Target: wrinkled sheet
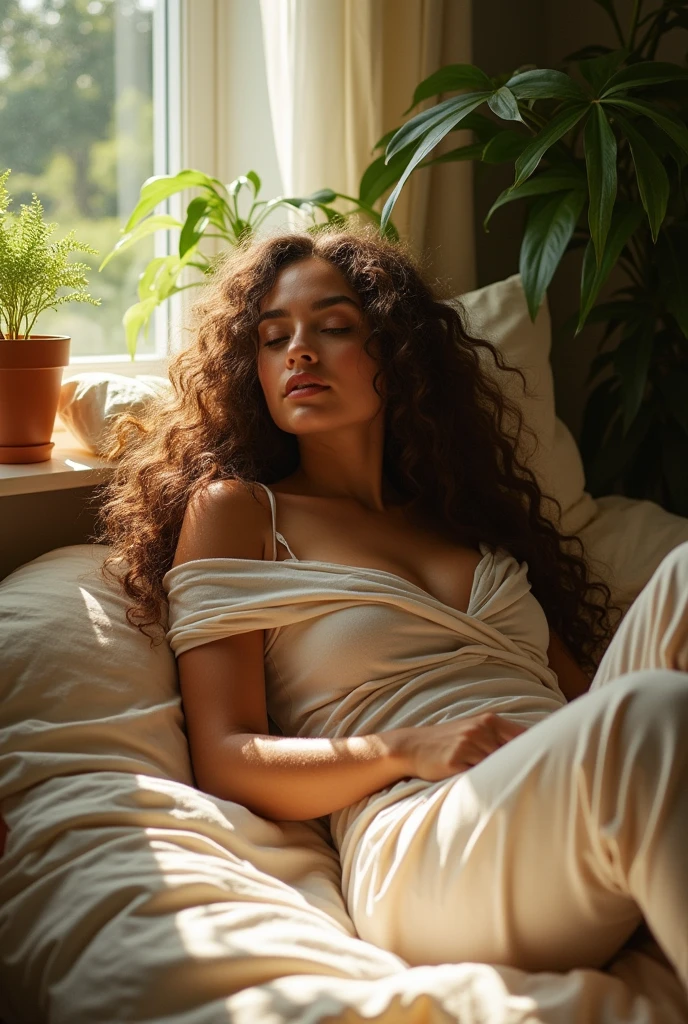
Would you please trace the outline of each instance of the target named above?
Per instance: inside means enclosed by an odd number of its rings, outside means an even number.
[[[124,600],[84,571],[99,563],[105,549],[77,544],[45,554],[0,584],[0,812],[10,828],[0,868],[0,1016],[6,1024],[230,1024],[310,1024],[315,1022],[425,1024],[688,1024],[688,1005],[674,973],[649,935],[637,934],[603,971],[575,970],[563,974],[526,972],[497,965],[466,963],[410,968],[399,958],[357,938],[341,897],[339,861],[323,822],[270,823],[234,803],[204,794],[193,788],[172,653],[166,645],[151,651],[135,631],[124,629]],[[581,533],[589,558],[605,561],[616,599],[630,602],[669,549],[688,538],[688,521],[649,503],[613,496],[598,499],[599,513]]]
[[[606,972],[590,970],[531,974],[512,968],[466,963],[410,968],[397,957],[356,938],[339,891],[339,862],[322,822],[270,823],[235,803],[208,796],[187,785],[150,776],[101,771],[47,780],[3,806],[10,830],[0,881],[0,1008],[8,1024],[19,1022],[67,1024],[131,1021],[177,1024],[277,1024],[333,1021],[426,1024],[505,1022],[672,1024],[688,1021],[688,1007],[674,973],[651,941],[630,943]]]

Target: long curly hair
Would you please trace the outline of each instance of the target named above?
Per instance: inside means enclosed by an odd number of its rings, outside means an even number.
[[[517,405],[483,364],[486,355],[501,373],[518,374],[527,395],[526,378],[519,369],[508,366],[494,344],[469,335],[463,308],[439,297],[439,286],[430,287],[408,245],[383,239],[373,228],[322,228],[314,231],[281,233],[241,244],[223,256],[194,311],[194,338],[169,362],[170,395],[153,399],[140,415],[120,415],[109,432],[105,456],[118,460],[96,519],[96,542],[111,546],[101,570],[106,577],[116,578],[132,602],[126,618],[155,644],[164,641],[166,601],[162,580],[173,560],[187,501],[212,479],[239,479],[251,489],[255,482],[274,483],[293,473],[300,462],[297,437],[278,428],[270,416],[257,373],[257,321],[261,302],[284,267],[312,256],[326,260],[340,271],[358,297],[373,329],[367,347],[377,338],[376,357],[385,387],[383,472],[394,487],[442,536],[477,548],[479,541],[506,549],[519,561],[526,560],[532,592],[543,608],[551,629],[556,631],[583,669],[594,672],[616,625],[610,613],[618,612],[606,583],[592,580],[579,537],[559,532],[551,513],[560,503],[544,493],[520,452],[525,431],[536,441]]]

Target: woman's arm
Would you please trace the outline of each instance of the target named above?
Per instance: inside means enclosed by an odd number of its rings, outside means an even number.
[[[558,683],[568,702],[572,701],[588,691],[592,681],[580,667],[556,633],[551,629],[550,634],[550,642],[547,652],[549,665],[558,677]]]

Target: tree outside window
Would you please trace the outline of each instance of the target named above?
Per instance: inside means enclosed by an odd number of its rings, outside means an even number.
[[[49,219],[59,224],[58,235],[74,227],[78,237],[99,250],[100,256],[89,257],[91,294],[102,298],[102,306],[47,311],[41,325],[44,332],[70,334],[72,356],[101,356],[126,353],[121,317],[135,296],[138,276],[154,254],[153,241],[113,262],[101,275],[97,271],[100,261],[118,240],[120,229],[136,203],[142,182],[153,173],[153,17],[156,0],[0,0],[0,170],[10,168],[14,213],[37,192]],[[153,337],[138,346],[141,354],[154,352]]]

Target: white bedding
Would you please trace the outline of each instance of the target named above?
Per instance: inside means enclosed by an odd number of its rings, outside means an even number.
[[[339,892],[339,862],[322,822],[272,823],[236,804],[203,794],[193,787],[173,657],[167,645],[154,649],[124,622],[125,600],[95,574],[104,549],[79,545],[53,551],[18,570],[0,584],[0,808],[10,830],[0,869],[0,1014],[7,1024],[92,1024],[132,1021],[160,1024],[232,1024],[377,1021],[381,1024],[536,1024],[589,1024],[611,1020],[635,1024],[676,1024],[688,1021],[688,1005],[674,975],[650,939],[625,949],[607,969],[535,974],[498,966],[465,963],[415,968],[356,937]],[[646,502],[603,499],[600,514],[614,517],[606,531],[598,516],[591,524],[590,551],[613,569],[616,594],[628,598],[641,573],[649,574],[667,551],[688,537],[688,523]]]

